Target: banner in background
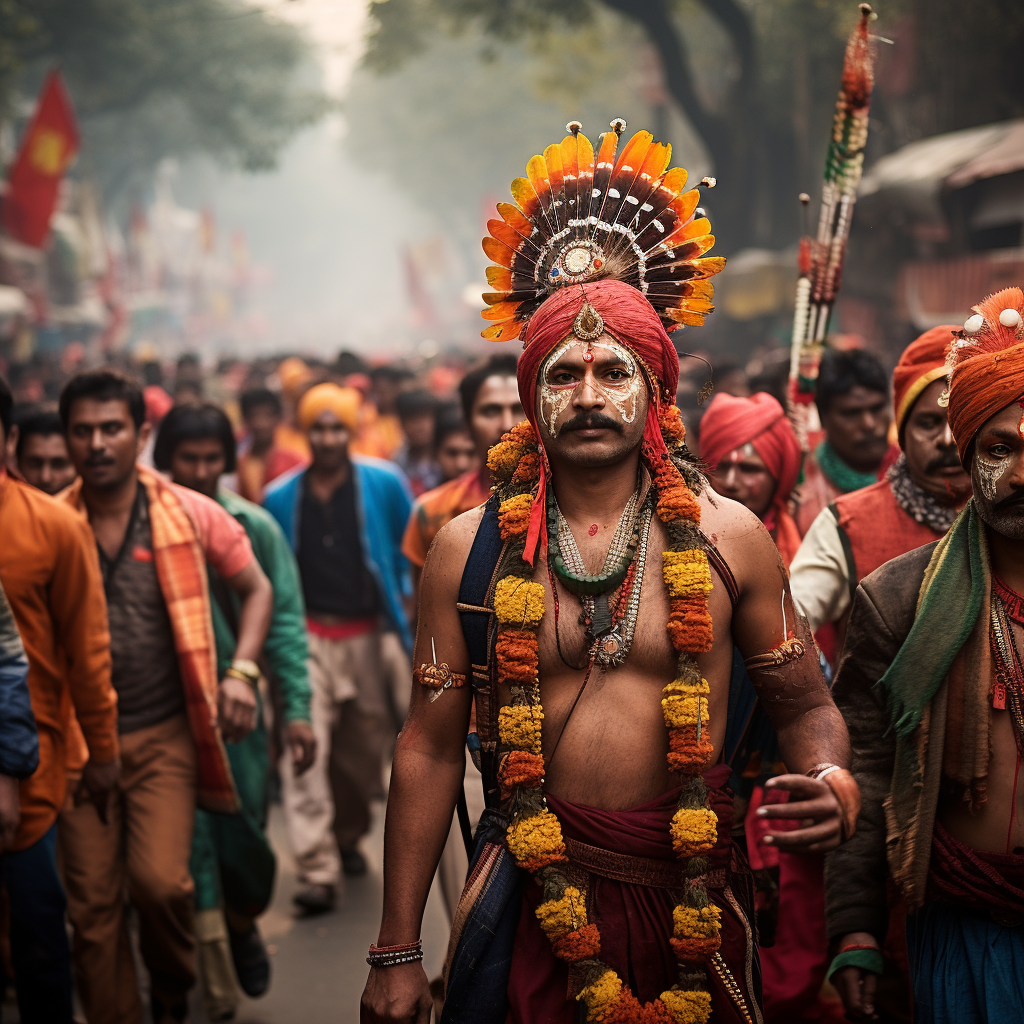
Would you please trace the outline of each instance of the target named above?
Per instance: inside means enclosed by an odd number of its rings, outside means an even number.
[[[36,111],[26,130],[19,152],[10,172],[7,191],[2,203],[4,228],[16,239],[32,247],[41,248],[46,241],[52,216],[56,207],[60,183],[78,152],[80,141],[77,125],[69,96],[59,72],[54,69],[46,77]]]

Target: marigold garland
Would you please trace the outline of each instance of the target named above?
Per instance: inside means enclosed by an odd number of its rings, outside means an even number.
[[[657,514],[668,530],[672,549],[663,553],[663,577],[671,606],[667,631],[679,656],[677,677],[663,689],[662,708],[669,735],[668,768],[684,776],[679,805],[669,828],[674,850],[686,863],[687,888],[685,902],[674,909],[671,944],[680,965],[679,983],[648,1005],[641,1004],[615,972],[600,962],[600,930],[587,919],[586,893],[569,883],[562,867],[568,863],[560,823],[543,801],[544,762],[541,745],[542,708],[538,678],[538,630],[544,611],[545,588],[528,577],[531,568],[514,556],[503,564],[513,567],[496,584],[494,607],[499,624],[496,651],[499,682],[509,688],[512,702],[499,710],[498,733],[504,754],[498,776],[511,813],[506,842],[519,867],[532,872],[545,891],[535,913],[557,956],[575,966],[577,998],[586,1005],[588,1024],[706,1024],[712,1008],[703,966],[720,946],[720,912],[708,901],[703,876],[707,868],[706,856],[718,842],[717,817],[708,805],[708,791],[701,777],[714,756],[709,729],[708,687],[693,657],[710,649],[714,635],[706,598],[713,584],[699,529],[700,504],[673,458],[645,453],[658,498]],[[501,498],[499,521],[503,538],[515,542],[521,556],[541,464],[536,437],[530,424],[520,423],[493,448],[487,460]],[[662,410],[659,421],[668,450],[678,457],[686,432],[675,406]]]

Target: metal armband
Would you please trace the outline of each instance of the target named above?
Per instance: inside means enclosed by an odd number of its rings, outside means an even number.
[[[433,638],[431,639],[433,663],[424,663],[414,670],[413,677],[415,682],[426,687],[431,691],[428,701],[433,702],[446,690],[464,687],[467,681],[466,675],[452,671],[447,663],[443,662],[438,664],[436,654],[436,649]]]

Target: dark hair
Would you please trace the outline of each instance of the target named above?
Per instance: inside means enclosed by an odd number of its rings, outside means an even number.
[[[161,422],[153,451],[153,461],[157,469],[166,472],[170,471],[172,458],[179,444],[188,440],[213,439],[219,440],[223,448],[225,460],[225,472],[234,472],[237,465],[237,447],[233,429],[227,416],[220,407],[207,403],[200,405],[183,405],[172,408]]]
[[[0,379],[0,425],[5,436],[9,434],[12,421],[13,397],[12,393],[7,383],[2,376]]]
[[[834,399],[845,395],[858,386],[887,395],[889,391],[889,377],[879,360],[872,354],[862,349],[843,351],[829,349],[824,354],[821,361],[816,386],[815,399],[819,415],[824,416],[828,411]]]
[[[372,381],[385,380],[397,383],[414,378],[414,374],[406,368],[390,364],[385,364],[372,367],[368,370],[368,375]]]
[[[22,455],[24,442],[30,436],[46,436],[57,435],[64,436],[63,423],[57,410],[51,406],[28,405],[20,407],[15,410],[13,419],[19,430],[16,452],[19,459]]]
[[[277,416],[283,412],[280,397],[274,392],[266,388],[254,388],[243,392],[240,398],[240,406],[243,417],[247,417],[258,408],[268,407],[272,409]]]
[[[74,402],[83,399],[91,399],[101,401],[123,400],[128,406],[131,417],[137,430],[145,423],[146,411],[142,390],[135,380],[119,371],[107,369],[77,374],[64,387],[59,398],[59,413],[64,429],[67,429],[70,411]]]
[[[471,422],[472,412],[476,399],[485,381],[493,376],[508,377],[516,377],[517,357],[509,352],[491,355],[486,361],[467,372],[459,384],[458,389],[466,424]]]
[[[396,414],[401,421],[423,415],[435,415],[438,403],[434,395],[424,390],[420,389],[400,393],[396,399]]]
[[[453,434],[464,432],[468,433],[468,429],[458,404],[454,402],[448,402],[439,406],[437,410],[435,433],[435,450],[440,448],[446,439]]]

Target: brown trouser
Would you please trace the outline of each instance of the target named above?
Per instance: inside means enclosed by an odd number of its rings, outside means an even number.
[[[59,839],[70,918],[74,930],[73,959],[78,989],[88,1024],[141,1024],[143,1014],[125,915],[125,893],[138,912],[141,954],[150,975],[152,994],[166,1007],[179,1006],[196,980],[193,889],[189,867],[196,797],[196,752],[186,719],[183,714],[153,726],[120,735],[122,772],[118,790],[111,801],[107,826],[102,824],[92,803],[66,807],[59,819]]]

